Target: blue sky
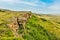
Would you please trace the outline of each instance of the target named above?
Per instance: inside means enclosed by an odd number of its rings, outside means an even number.
[[[3,9],[5,9],[15,10],[19,11],[17,10],[22,11],[30,11],[38,13],[51,14],[60,14],[60,0],[0,0],[0,8]]]

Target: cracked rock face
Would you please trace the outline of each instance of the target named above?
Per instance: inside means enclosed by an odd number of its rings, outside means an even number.
[[[11,24],[8,25],[9,27],[12,31],[14,35],[14,36],[18,36],[19,35],[17,31],[19,30],[19,28],[25,29],[25,25],[28,20],[31,16],[31,14],[27,13],[23,14],[22,16],[18,17],[14,17],[10,20],[12,20]]]

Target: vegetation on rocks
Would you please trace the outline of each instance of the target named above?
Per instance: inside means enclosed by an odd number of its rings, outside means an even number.
[[[1,8],[0,13],[0,40],[60,40],[60,18],[59,20],[60,16],[50,15],[36,14],[35,14],[31,12],[21,11],[17,11],[3,10]]]

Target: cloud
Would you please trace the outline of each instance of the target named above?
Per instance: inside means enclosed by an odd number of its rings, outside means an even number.
[[[57,5],[53,5],[49,7],[48,8],[52,10],[60,10],[60,5],[59,5],[55,4]]]
[[[0,0],[0,3],[3,3],[11,5],[15,4],[17,1],[18,0]]]
[[[15,0],[0,0],[0,2],[9,2],[7,3],[11,2],[15,2],[17,0],[13,1]]]
[[[38,0],[31,0],[31,3],[30,1],[20,0],[0,0],[0,2],[4,3],[5,2],[10,5],[21,4],[23,4],[33,6],[44,6],[45,4],[45,3]]]
[[[33,6],[39,6],[37,4],[29,2],[21,1],[17,3],[25,4]]]
[[[53,10],[60,10],[60,1],[58,0],[57,1],[55,0],[55,1],[52,5],[48,7],[48,9]]]
[[[22,0],[24,1],[20,0],[0,0],[0,2],[5,2],[12,5],[17,4],[24,4],[33,6],[37,6],[37,4],[29,2]]]
[[[3,1],[14,1],[12,0],[0,0]]]

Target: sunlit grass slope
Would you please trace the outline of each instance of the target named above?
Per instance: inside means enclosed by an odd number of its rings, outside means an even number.
[[[25,31],[23,36],[21,37],[16,37],[14,36],[12,31],[11,30],[6,24],[11,23],[9,22],[10,20],[9,19],[15,16],[22,16],[20,15],[26,13],[24,12],[18,12],[6,10],[4,11],[5,10],[1,11],[0,9],[0,40],[60,40],[60,18],[59,20],[60,16],[50,15],[39,15],[31,13],[32,15],[32,16],[27,22],[25,26],[26,26],[25,30],[23,31]]]

